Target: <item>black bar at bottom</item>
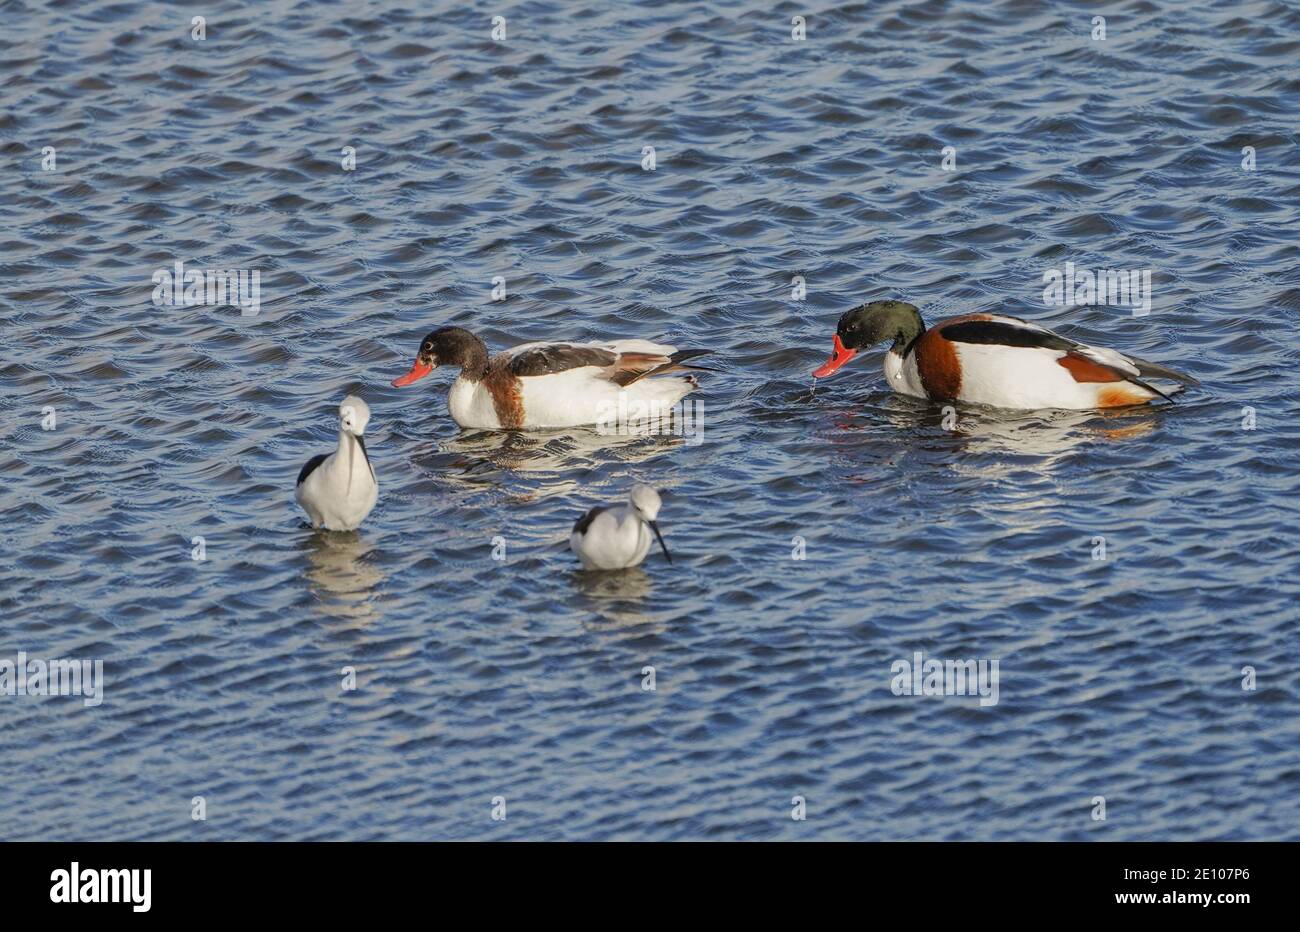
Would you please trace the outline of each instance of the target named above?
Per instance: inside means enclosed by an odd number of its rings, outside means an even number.
[[[375,919],[374,907],[420,909],[456,903],[456,912],[486,910],[482,918],[515,909],[542,921],[559,911],[607,909],[609,921],[632,921],[646,909],[654,916],[674,901],[704,897],[732,913],[765,913],[773,899],[793,909],[802,897],[817,897],[819,908],[848,898],[863,915],[905,907],[933,917],[946,914],[964,899],[987,915],[1039,917],[1046,900],[1063,914],[1102,912],[1150,917],[1195,910],[1229,920],[1254,906],[1283,907],[1290,897],[1282,893],[1297,847],[1284,843],[1084,843],[678,844],[160,843],[17,843],[0,846],[0,896],[7,921],[33,913],[51,918],[146,917],[222,919],[282,915],[299,920]]]

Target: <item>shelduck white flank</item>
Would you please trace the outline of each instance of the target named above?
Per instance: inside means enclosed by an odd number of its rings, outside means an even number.
[[[429,333],[421,343],[410,372],[393,380],[393,387],[405,387],[427,376],[440,366],[461,368],[448,393],[448,410],[458,426],[475,429],[522,429],[575,427],[606,422],[614,411],[666,411],[699,386],[695,376],[661,378],[667,373],[701,368],[684,364],[690,359],[709,354],[712,350],[682,350],[640,339],[584,344],[560,342],[528,343],[491,356],[484,341],[461,327],[443,327]]]
[[[316,528],[341,531],[354,530],[366,519],[377,501],[378,487],[374,471],[368,457],[363,436],[370,417],[369,407],[360,398],[350,395],[340,404],[338,446],[334,453],[316,455],[304,465],[297,479],[296,498]]]
[[[650,547],[652,532],[669,563],[673,561],[658,528],[656,520],[661,506],[661,498],[657,491],[648,485],[638,483],[632,487],[627,504],[621,507],[595,506],[576,522],[569,540],[571,549],[578,557],[586,570],[614,570],[635,567],[643,561]]]

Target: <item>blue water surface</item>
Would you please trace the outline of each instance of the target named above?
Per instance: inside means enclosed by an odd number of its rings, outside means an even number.
[[[1300,339],[1299,9],[1280,0],[1074,2],[897,0],[826,4],[527,2],[497,4],[212,0],[199,9],[140,0],[0,1],[0,656],[103,660],[104,701],[0,694],[0,836],[11,839],[1300,839],[1300,581]],[[887,391],[874,350],[812,390],[840,312],[881,297],[913,301],[930,322],[962,312],[1001,311],[1193,373],[1204,383],[1171,405],[1102,414],[943,409]],[[496,349],[531,340],[643,337],[717,352],[702,377],[703,433],[693,438],[462,432],[446,415],[447,372],[395,390],[425,332],[450,322],[471,328]],[[304,527],[292,491],[301,464],[333,446],[336,405],[351,390],[368,400],[380,504],[357,534],[318,534]],[[565,542],[573,520],[593,504],[619,500],[635,479],[665,490],[661,524],[675,556],[611,578],[580,575]],[[192,268],[259,270],[260,308],[155,305],[152,276],[180,259]],[[1152,308],[1045,305],[1042,275],[1065,266],[1152,271]],[[894,663],[922,657],[998,662],[999,697],[894,695]]]

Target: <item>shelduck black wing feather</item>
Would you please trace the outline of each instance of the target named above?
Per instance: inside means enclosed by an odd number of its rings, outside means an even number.
[[[1147,378],[1163,378],[1191,385],[1200,385],[1199,380],[1192,376],[1150,361],[1131,356],[1126,357],[1138,368],[1139,374]]]
[[[692,359],[708,355],[713,355],[716,351],[709,349],[689,349],[675,352],[670,358],[674,365],[689,368],[704,368],[702,367],[686,367],[685,363]]]
[[[576,521],[573,528],[573,532],[581,534],[585,534],[593,521],[598,515],[609,509],[608,506],[595,506]]]
[[[1068,351],[1079,345],[1074,341],[1069,340],[1047,330],[1029,325],[1021,326],[1001,320],[972,320],[938,327],[940,334],[947,340],[964,343],[1001,345],[1026,348],[1043,348],[1058,351]]]
[[[328,454],[318,454],[310,459],[302,468],[297,479],[296,485],[301,485],[310,474],[328,458]]]
[[[597,347],[566,344],[546,344],[526,349],[513,355],[508,362],[508,370],[517,377],[533,377],[559,373],[588,366],[611,367],[619,357],[612,351]]]

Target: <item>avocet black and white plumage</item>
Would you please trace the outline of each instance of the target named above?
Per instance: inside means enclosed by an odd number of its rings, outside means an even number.
[[[927,329],[916,306],[900,301],[874,301],[845,313],[838,324],[832,357],[812,374],[817,378],[826,378],[864,349],[886,340],[892,343],[883,360],[889,386],[900,393],[937,401],[961,401],[1015,409],[1094,409],[1144,404],[1157,398],[1169,399],[1176,389],[1160,390],[1146,380],[1163,379],[1195,385],[1198,380],[1176,370],[1111,349],[1079,343],[1027,321],[1005,315],[977,313],[944,320]]]
[[[650,486],[639,483],[632,487],[627,504],[620,506],[595,506],[576,522],[569,540],[571,549],[578,557],[586,570],[614,570],[635,567],[643,561],[651,545],[651,533],[657,539],[669,563],[673,561],[655,522],[661,506],[661,496]]]
[[[315,527],[330,530],[352,530],[358,527],[370,513],[377,500],[378,488],[374,470],[369,460],[363,437],[371,413],[363,400],[350,394],[340,405],[338,447],[334,453],[314,456],[302,469],[297,479],[296,498]]]

